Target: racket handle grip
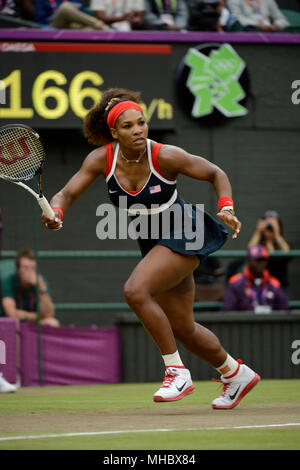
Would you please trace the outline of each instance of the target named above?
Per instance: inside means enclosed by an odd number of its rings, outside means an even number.
[[[51,207],[44,195],[42,198],[38,198],[38,202],[43,212],[46,216],[50,218],[54,218],[55,216],[54,212]]]

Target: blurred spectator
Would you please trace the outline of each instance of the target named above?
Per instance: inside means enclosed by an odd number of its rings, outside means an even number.
[[[37,264],[34,251],[30,249],[23,249],[18,254],[16,258],[16,272],[10,275],[3,277],[1,281],[2,287],[2,307],[6,316],[34,323],[38,321],[37,302],[39,298],[40,313],[41,317],[40,323],[43,325],[48,325],[56,327],[60,326],[58,321],[55,317],[55,311],[53,303],[49,293],[46,281],[42,276],[37,274]]]
[[[264,245],[270,253],[276,251],[283,251],[288,252],[290,249],[289,245],[284,237],[283,224],[277,212],[272,210],[269,210],[258,220],[256,229],[249,242],[248,247],[258,244]],[[271,274],[280,280],[282,287],[286,290],[288,286],[288,264],[292,257],[270,257],[269,262],[267,267]]]
[[[271,275],[266,268],[269,257],[268,251],[263,245],[255,245],[248,249],[246,260],[246,266],[242,272],[235,275],[229,279],[222,305],[221,310],[226,311],[253,311],[256,313],[270,313],[274,310],[285,310],[289,309],[288,300],[279,280]]]
[[[189,12],[189,22],[188,29],[196,31],[215,31],[219,32],[232,31],[240,31],[243,29],[236,16],[231,13],[226,6],[225,0],[188,0]]]
[[[35,9],[34,0],[0,0],[0,28],[34,28],[38,29],[42,26],[37,22],[35,20]]]
[[[275,0],[227,0],[227,5],[232,14],[234,14],[242,25],[245,31],[259,31],[268,32],[281,31],[288,27],[289,23],[286,17],[281,12]]]
[[[208,257],[202,261],[199,266],[194,272],[195,288],[195,301],[219,301],[223,299],[224,291],[223,285],[220,283],[219,279],[223,272],[219,260],[215,257]]]
[[[33,20],[35,12],[34,5],[34,0],[0,0],[0,13],[3,14],[20,18]]]
[[[15,2],[12,0],[0,0],[0,13],[5,15],[12,16],[17,16],[16,7]]]
[[[35,1],[33,0],[15,0],[16,10],[19,17],[26,20],[34,21],[35,17]]]
[[[120,31],[129,31],[132,29],[140,29],[143,23],[144,5],[144,0],[91,0],[90,7],[91,10],[97,19],[100,20],[109,28]]]
[[[59,29],[90,29],[101,30],[105,28],[105,25],[91,14],[85,13],[85,6],[82,0],[71,1],[61,0],[38,0],[35,5],[35,21],[45,26],[48,26]]]
[[[187,30],[188,24],[188,7],[185,0],[145,0],[144,29],[176,31]]]

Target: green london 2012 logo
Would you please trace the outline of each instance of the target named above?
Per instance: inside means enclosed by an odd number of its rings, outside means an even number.
[[[189,49],[185,57],[185,63],[190,69],[186,85],[195,98],[191,113],[193,117],[200,118],[211,114],[215,108],[225,116],[230,117],[244,116],[248,113],[247,109],[239,103],[246,95],[239,81],[240,76],[245,68],[245,63],[229,44],[224,44],[218,49],[213,49],[208,56],[200,52],[195,48]]]

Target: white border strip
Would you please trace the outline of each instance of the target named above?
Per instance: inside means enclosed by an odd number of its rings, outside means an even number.
[[[189,431],[229,430],[236,429],[247,429],[270,428],[280,427],[299,426],[300,428],[300,423],[284,423],[280,424],[275,424],[257,425],[225,427],[218,427],[196,428],[174,429],[148,429],[126,430],[104,431],[70,433],[54,434],[28,435],[22,436],[0,437],[0,441],[19,440],[37,439],[46,438],[74,437],[85,436],[108,435],[116,434],[139,433],[164,432]]]

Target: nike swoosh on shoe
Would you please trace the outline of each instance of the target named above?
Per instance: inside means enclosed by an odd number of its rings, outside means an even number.
[[[234,400],[241,386],[239,386],[233,395],[229,395],[229,398],[232,400]]]
[[[183,382],[185,383],[181,386],[180,387],[176,386],[177,389],[180,393],[182,391],[185,386],[187,382]]]

